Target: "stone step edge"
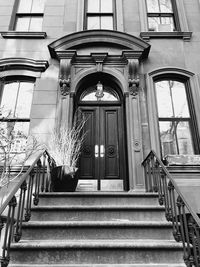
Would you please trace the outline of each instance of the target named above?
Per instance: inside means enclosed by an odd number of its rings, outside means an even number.
[[[164,206],[150,205],[146,205],[128,206],[122,205],[118,206],[110,205],[111,206],[97,205],[80,205],[66,206],[62,205],[58,206],[48,205],[43,205],[41,206],[34,206],[30,209],[35,210],[45,210],[43,209],[50,210],[92,210],[90,211],[97,210],[144,210],[165,210],[165,208]]]
[[[23,224],[23,228],[36,227],[86,227],[146,227],[151,228],[156,227],[161,227],[172,228],[172,224],[171,222],[163,221],[133,221],[123,220],[117,219],[119,220],[105,221],[30,221],[26,223]]]
[[[63,196],[68,197],[66,196],[73,197],[120,197],[142,197],[158,197],[158,193],[150,192],[138,192],[140,191],[135,192],[131,191],[132,192],[48,192],[40,193],[39,197],[61,197]]]
[[[146,239],[144,243],[144,239],[130,240],[118,240],[99,239],[97,240],[50,240],[46,241],[36,240],[25,241],[21,240],[19,243],[12,243],[11,249],[24,249],[29,250],[33,249],[35,250],[46,249],[182,249],[182,244],[175,241],[169,240],[162,240]]]
[[[155,264],[148,263],[146,264],[62,264],[50,264],[46,265],[30,264],[9,264],[9,267],[186,267],[186,265],[184,264],[179,264],[175,263],[165,264],[167,263],[161,264],[163,263]]]

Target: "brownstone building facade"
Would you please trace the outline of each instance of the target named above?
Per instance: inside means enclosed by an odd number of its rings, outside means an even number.
[[[112,190],[116,191],[131,190],[144,190],[144,175],[141,163],[152,148],[162,158],[169,154],[192,155],[200,153],[200,91],[200,59],[199,55],[200,45],[200,0],[84,0],[0,0],[0,66],[1,106],[12,111],[17,135],[32,134],[46,144],[54,127],[71,126],[76,116],[82,115],[86,118],[85,130],[87,133],[79,165],[79,190]]]

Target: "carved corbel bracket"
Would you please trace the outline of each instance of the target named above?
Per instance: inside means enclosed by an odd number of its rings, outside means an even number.
[[[61,94],[62,96],[66,96],[66,95],[70,94],[70,81],[71,83],[70,78],[70,77],[69,75],[67,79],[65,79],[59,78],[59,82]]]
[[[108,53],[91,53],[91,57],[92,57],[96,64],[97,72],[102,72],[103,70],[103,64],[106,59],[108,55]]]
[[[135,54],[131,51],[123,51],[123,56],[127,59],[128,63],[128,79],[129,91],[132,96],[135,97],[138,95],[139,85],[140,80],[139,79],[139,61]]]
[[[139,65],[138,60],[134,59],[129,59],[128,62],[129,77],[128,80],[130,94],[135,97],[136,96],[138,95],[139,85],[139,83],[140,79],[139,81],[138,65]]]
[[[69,51],[66,53],[62,53],[60,56],[60,70],[59,81],[60,91],[62,96],[65,96],[70,94],[71,82],[71,75],[70,77],[71,69],[71,62],[72,58],[76,55],[76,51]]]

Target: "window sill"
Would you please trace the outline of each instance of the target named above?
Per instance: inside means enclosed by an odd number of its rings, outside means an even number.
[[[140,36],[143,40],[148,41],[152,38],[180,38],[184,40],[185,41],[190,41],[190,40],[192,36],[192,32],[142,32],[141,31]]]
[[[20,31],[7,31],[5,32],[1,32],[1,36],[4,38],[32,38],[43,39],[47,37],[47,36],[46,32],[30,32],[22,31],[24,32]]]

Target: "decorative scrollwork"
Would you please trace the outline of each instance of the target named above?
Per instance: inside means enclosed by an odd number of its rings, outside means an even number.
[[[109,146],[107,149],[107,155],[108,157],[112,157],[115,156],[116,152],[116,150],[114,146]]]

